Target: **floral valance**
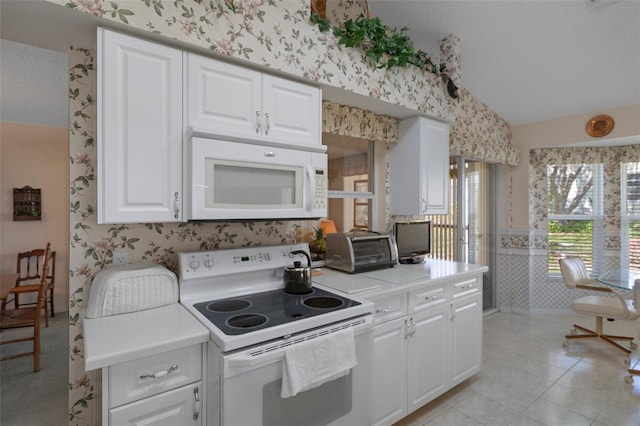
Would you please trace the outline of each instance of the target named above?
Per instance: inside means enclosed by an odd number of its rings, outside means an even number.
[[[461,87],[460,98],[455,104],[455,123],[451,126],[450,137],[450,155],[459,155],[483,161],[514,166],[518,165],[520,151],[511,145],[511,130],[509,124],[465,89]]]
[[[347,106],[325,101],[324,100],[322,111],[322,132],[327,133],[360,138],[386,143],[397,143],[397,135],[398,119],[392,117],[381,115],[355,107]]]

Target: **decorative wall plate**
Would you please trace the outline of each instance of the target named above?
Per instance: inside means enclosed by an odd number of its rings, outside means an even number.
[[[607,135],[613,130],[614,126],[614,122],[613,118],[607,115],[597,115],[589,120],[586,125],[586,130],[587,134],[593,137],[602,137]]]

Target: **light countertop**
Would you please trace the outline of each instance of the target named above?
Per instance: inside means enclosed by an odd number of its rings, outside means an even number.
[[[436,284],[440,281],[456,277],[470,276],[488,271],[488,266],[478,265],[434,259],[426,259],[424,263],[414,264],[397,264],[393,267],[366,272],[350,274],[328,268],[322,268],[322,274],[313,278],[314,282],[350,294],[366,298],[390,295],[407,292],[425,285]]]
[[[209,341],[209,330],[186,310],[182,305],[176,303],[156,308],[124,314],[91,319],[85,318],[83,323],[84,331],[84,348],[85,370],[88,371],[109,366],[184,347]]]

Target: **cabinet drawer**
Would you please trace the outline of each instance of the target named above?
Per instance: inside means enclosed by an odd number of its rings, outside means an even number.
[[[419,290],[411,293],[410,297],[411,303],[411,312],[416,312],[444,302],[445,300],[445,291],[444,287],[433,287],[423,290]]]
[[[375,302],[375,320],[376,324],[382,323],[407,315],[407,300],[406,295],[403,294],[399,295],[377,300]]]
[[[470,295],[477,292],[481,291],[481,282],[476,277],[456,282],[454,285],[454,299],[464,296]]]
[[[202,409],[205,405],[202,401],[202,385],[200,381],[196,383],[120,407],[109,410],[109,425],[180,425],[184,426],[193,425],[202,425]]]
[[[110,396],[109,409],[137,400],[201,380],[202,374],[202,353],[201,345],[195,345],[143,358],[109,367],[109,392]]]

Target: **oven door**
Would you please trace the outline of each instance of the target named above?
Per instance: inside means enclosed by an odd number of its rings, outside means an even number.
[[[348,375],[326,383],[288,398],[281,398],[282,376],[282,367],[284,355],[284,347],[273,350],[273,341],[262,347],[254,347],[229,354],[222,354],[209,351],[210,363],[220,367],[219,375],[209,378],[208,398],[214,398],[209,403],[209,425],[215,425],[218,418],[221,426],[253,425],[274,426],[347,426],[371,424],[371,390],[370,381],[373,365],[373,316],[365,316],[357,320],[345,321],[341,326],[350,322],[354,329],[357,364]],[[314,330],[311,334],[320,336],[328,330],[337,328],[333,326]],[[268,351],[255,355],[268,347]],[[218,409],[219,418],[215,416]]]
[[[190,148],[188,170],[190,180],[187,192],[190,196],[188,215],[190,220],[255,219],[287,218],[317,218],[326,216],[327,197],[326,182],[327,154],[322,152],[311,152],[303,150],[192,137]]]

